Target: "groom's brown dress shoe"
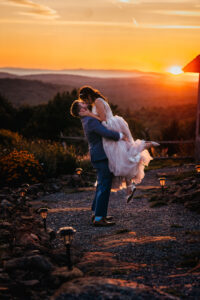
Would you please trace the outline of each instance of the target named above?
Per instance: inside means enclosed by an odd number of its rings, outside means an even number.
[[[104,218],[108,221],[111,221],[113,218],[113,216],[107,216]],[[93,214],[92,218],[92,222],[94,222],[95,216]]]
[[[115,222],[111,222],[106,220],[107,219],[103,217],[100,221],[95,221],[94,219],[93,224],[93,225],[97,227],[106,227],[115,225]]]

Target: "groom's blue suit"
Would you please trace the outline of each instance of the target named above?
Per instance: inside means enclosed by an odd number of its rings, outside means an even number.
[[[93,201],[92,209],[95,213],[95,216],[100,216],[107,217],[107,210],[109,199],[112,182],[112,174],[109,169],[108,165],[108,161],[107,157],[103,148],[102,137],[103,137],[117,141],[120,139],[120,134],[117,132],[109,130],[101,124],[101,122],[94,118],[90,117],[82,117],[81,119],[84,131],[88,141],[90,154],[91,158],[91,162],[93,166],[97,171],[97,185],[95,197]]]

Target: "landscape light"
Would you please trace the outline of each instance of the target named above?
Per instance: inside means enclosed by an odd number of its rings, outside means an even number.
[[[40,215],[43,220],[45,232],[47,230],[46,225],[46,220],[48,213],[48,208],[40,208],[38,211]]]
[[[75,172],[76,172],[77,175],[81,175],[83,171],[83,169],[81,168],[76,168]]]
[[[164,177],[160,177],[162,178],[159,178],[161,189],[162,187],[162,192],[164,192],[164,187],[166,182],[166,178]]]
[[[72,241],[76,232],[76,230],[72,227],[63,227],[58,230],[58,234],[63,238],[64,243],[66,247],[66,252],[68,268],[70,270],[72,270],[73,265],[72,264],[71,258],[71,254],[70,250]]]
[[[195,167],[197,173],[199,174],[200,172],[200,164],[197,164]]]

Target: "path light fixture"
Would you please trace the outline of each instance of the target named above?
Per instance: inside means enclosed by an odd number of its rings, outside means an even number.
[[[200,174],[200,164],[198,164],[195,166],[196,172]]]
[[[48,213],[48,208],[40,208],[38,211],[42,219],[43,219],[45,233],[47,231],[46,224],[46,220]]]
[[[200,177],[200,164],[198,164],[195,166],[196,172],[198,177]]]
[[[82,174],[83,170],[82,168],[76,168],[75,173],[76,171],[76,174],[80,176]]]
[[[73,266],[71,259],[71,244],[73,239],[76,232],[76,230],[72,227],[63,227],[58,230],[58,234],[63,238],[66,249],[66,254],[67,260],[68,270],[72,270]]]
[[[166,181],[166,178],[164,177],[160,177],[162,178],[159,178],[161,189],[162,187],[162,193],[164,193],[164,189]]]

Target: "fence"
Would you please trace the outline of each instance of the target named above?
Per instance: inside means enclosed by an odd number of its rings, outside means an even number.
[[[158,142],[161,146],[164,145],[172,145],[189,144],[195,144],[195,140],[176,140],[174,141],[155,141]],[[62,132],[61,131],[60,138],[62,141],[63,139],[63,146],[66,147],[64,140],[78,141],[82,141],[87,142],[87,139],[84,137],[80,137],[64,136]],[[190,159],[194,158],[194,154],[193,156],[160,156],[156,157],[155,155],[154,159],[170,159],[168,158],[177,159]]]

